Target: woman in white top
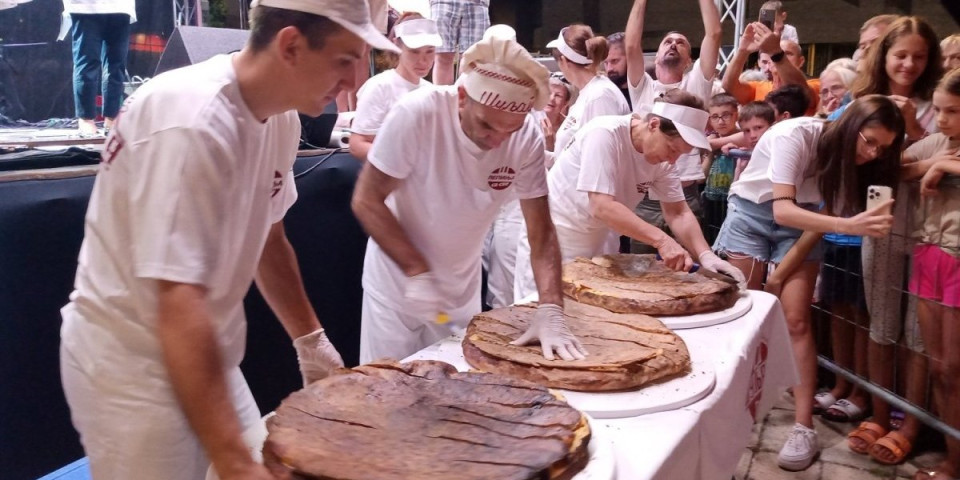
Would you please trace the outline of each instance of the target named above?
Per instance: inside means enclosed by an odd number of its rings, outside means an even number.
[[[561,153],[547,176],[551,216],[556,227],[563,263],[578,258],[617,252],[608,241],[612,234],[626,235],[655,247],[667,266],[675,270],[689,271],[695,262],[688,252],[696,252],[703,268],[728,274],[741,282],[746,282],[741,272],[715,255],[704,238],[698,222],[685,201],[675,163],[679,157],[696,147],[705,149],[708,144],[704,133],[708,117],[699,98],[676,88],[653,103],[650,113],[642,117],[638,115],[605,116],[595,119],[579,131],[567,148]],[[636,216],[631,209],[649,193],[656,192],[662,199],[663,215],[683,246],[661,230]],[[537,291],[529,265],[529,247],[521,232],[515,280],[515,298],[522,299]]]
[[[751,289],[759,289],[763,267],[767,262],[780,263],[803,231],[834,232],[861,236],[882,237],[890,232],[893,220],[889,212],[892,200],[865,212],[866,190],[869,185],[897,186],[900,153],[904,137],[904,118],[895,102],[883,96],[871,95],[857,99],[835,123],[805,116],[783,121],[773,126],[763,135],[755,148],[750,162],[738,180],[731,185],[727,215],[713,249],[727,254],[730,262],[744,271]],[[801,266],[785,277],[780,295],[800,376],[800,384],[794,387],[796,424],[779,456],[779,465],[786,470],[803,470],[811,464],[819,449],[812,421],[813,399],[816,386],[816,349],[810,326],[810,302],[820,265],[820,253],[816,248]]]
[[[557,39],[547,44],[547,48],[553,48],[553,55],[561,72],[568,81],[579,90],[578,99],[570,108],[567,116],[557,130],[553,148],[549,150],[558,154],[569,144],[577,130],[594,118],[603,115],[622,115],[630,113],[630,108],[619,89],[614,83],[600,73],[600,65],[606,58],[609,48],[605,37],[595,36],[590,26],[575,24],[562,29]],[[548,155],[548,162],[552,163]]]
[[[392,35],[394,41],[401,50],[396,68],[385,71],[369,79],[358,92],[357,108],[351,127],[349,146],[351,154],[360,160],[365,162],[378,130],[390,110],[403,95],[430,83],[423,79],[433,67],[436,55],[436,47],[443,44],[433,20],[422,18],[418,13],[405,13],[395,24]]]

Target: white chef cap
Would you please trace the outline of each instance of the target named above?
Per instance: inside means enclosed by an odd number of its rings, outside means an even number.
[[[523,47],[514,40],[496,35],[490,35],[475,44],[464,53],[462,84],[470,98],[492,108],[513,113],[527,114],[531,109],[542,109],[549,100],[549,71],[532,57]]]

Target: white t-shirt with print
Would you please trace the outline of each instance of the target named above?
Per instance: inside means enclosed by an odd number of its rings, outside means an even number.
[[[270,227],[281,220],[297,196],[292,174],[301,126],[294,110],[271,117],[264,123],[254,117],[242,98],[230,56],[220,55],[198,64],[159,75],[141,87],[122,107],[116,124],[104,146],[103,161],[93,189],[86,216],[85,231],[71,304],[64,308],[63,345],[82,361],[92,361],[105,350],[131,352],[148,361],[150,372],[163,372],[161,349],[156,333],[157,307],[156,279],[205,286],[209,313],[216,326],[224,367],[238,367],[245,349],[246,325],[242,300],[250,288]]]
[[[772,189],[774,183],[793,185],[797,189],[796,203],[820,203],[821,197],[814,173],[817,147],[825,124],[823,120],[813,117],[799,117],[778,122],[763,134],[753,151],[750,161],[738,179],[731,185],[729,194],[737,196],[758,204],[771,200],[773,196]]]
[[[412,83],[403,78],[394,68],[376,75],[365,82],[358,92],[357,97],[357,109],[350,128],[351,132],[363,135],[375,136],[390,110],[402,96],[425,85],[431,84],[422,78],[418,83]]]
[[[695,96],[705,103],[703,107],[707,107],[712,96],[714,87],[713,76],[709,79],[704,76],[698,59],[694,63],[691,69],[684,74],[680,82],[669,84],[664,84],[645,73],[643,78],[637,86],[627,84],[634,112],[644,114],[649,113],[656,98],[665,92],[674,88],[679,88]],[[683,155],[676,161],[676,166],[681,181],[697,181],[705,179],[700,163],[700,156],[698,152]],[[652,199],[658,199],[655,195]]]
[[[467,321],[480,309],[481,257],[484,237],[502,206],[511,200],[541,197],[547,194],[543,136],[533,116],[527,115],[523,127],[495,149],[484,151],[465,135],[460,123],[456,86],[421,88],[404,97],[391,111],[380,130],[368,158],[369,163],[388,175],[401,180],[399,187],[387,197],[386,204],[412,242],[425,257],[443,295],[444,307],[453,322]],[[363,285],[365,292],[391,308],[408,308],[404,295],[408,278],[371,237],[368,243],[364,264]]]
[[[576,132],[583,127],[591,120],[596,117],[606,115],[623,115],[630,112],[630,108],[618,87],[606,77],[598,75],[589,81],[580,92],[576,101],[569,109],[568,114],[558,129],[556,135],[554,153],[558,155],[572,140]]]
[[[597,117],[578,132],[570,146],[560,154],[555,165],[548,174],[549,197],[552,218],[558,229],[566,235],[576,234],[582,236],[576,239],[560,238],[561,246],[571,242],[581,246],[595,244],[596,248],[602,248],[611,231],[606,223],[591,215],[588,192],[607,194],[631,209],[644,199],[648,192],[655,192],[666,202],[685,201],[676,167],[666,162],[653,164],[649,163],[643,154],[636,151],[631,141],[630,134],[631,115]]]

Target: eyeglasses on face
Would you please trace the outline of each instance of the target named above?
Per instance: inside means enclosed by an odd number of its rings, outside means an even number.
[[[875,155],[879,157],[885,152],[885,147],[880,145],[877,141],[865,137],[862,132],[858,132],[859,137],[863,141],[866,148]]]
[[[733,113],[729,112],[724,112],[726,113],[718,114],[714,114],[709,116],[710,121],[718,121],[718,120],[726,122],[732,119],[733,115]]]

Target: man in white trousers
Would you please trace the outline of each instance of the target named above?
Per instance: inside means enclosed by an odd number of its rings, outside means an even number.
[[[284,233],[282,218],[297,197],[292,170],[301,131],[296,111],[318,116],[338,92],[354,86],[356,65],[367,43],[387,51],[396,48],[372,26],[366,0],[253,0],[250,40],[238,54],[216,56],[204,62],[157,76],[127,100],[105,145],[102,162],[89,204],[74,290],[62,311],[61,372],[66,397],[95,479],[203,480],[211,463],[221,479],[272,479],[287,473],[256,463],[241,434],[260,420],[260,413],[239,368],[246,344],[246,323],[242,301],[253,280],[292,339],[305,383],[317,380],[344,365],[339,354],[327,338],[306,296],[294,253]]]

